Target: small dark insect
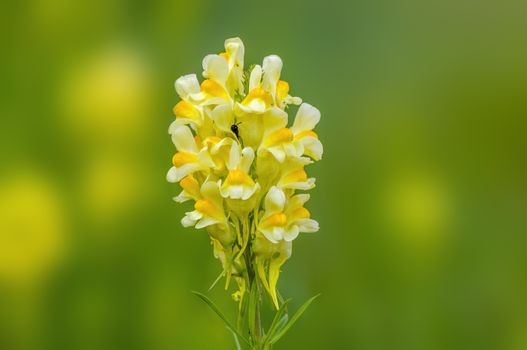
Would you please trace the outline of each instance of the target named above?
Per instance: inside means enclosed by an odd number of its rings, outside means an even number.
[[[231,131],[235,134],[238,139],[239,137],[239,130],[238,126],[239,122],[238,124],[234,124],[230,126]]]

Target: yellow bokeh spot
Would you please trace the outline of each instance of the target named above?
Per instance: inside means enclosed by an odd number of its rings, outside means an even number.
[[[106,137],[112,140],[138,138],[146,133],[151,122],[148,116],[153,98],[150,87],[151,81],[146,62],[136,50],[116,46],[105,49],[93,56],[89,56],[67,71],[59,101],[64,112],[66,126],[84,138],[93,140],[93,134]]]
[[[6,182],[2,187],[0,201],[0,280],[4,280],[11,284],[36,282],[47,275],[52,267],[58,262],[65,252],[65,214],[61,205],[61,201],[54,187],[41,178],[25,174],[19,174],[15,179]]]
[[[80,199],[87,209],[81,213],[88,216],[84,218],[95,224],[100,224],[105,226],[104,234],[99,237],[104,238],[109,238],[108,234],[115,225],[119,225],[122,219],[126,220],[130,210],[145,205],[144,201],[150,191],[149,186],[148,174],[145,169],[145,165],[132,155],[127,156],[109,152],[109,153],[86,159],[82,176],[79,180]],[[99,234],[104,230],[97,230]]]
[[[446,187],[434,174],[409,174],[395,181],[391,189],[387,193],[387,211],[388,219],[387,223],[392,231],[398,234],[402,244],[408,247],[413,254],[428,253],[435,250],[441,246],[448,230],[452,203]]]

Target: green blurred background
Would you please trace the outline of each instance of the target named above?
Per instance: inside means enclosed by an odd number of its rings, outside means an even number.
[[[292,92],[323,111],[317,130],[325,146],[324,159],[308,169],[318,180],[308,207],[321,225],[319,233],[302,235],[295,243],[292,259],[284,267],[280,283],[282,294],[293,297],[296,306],[317,292],[323,294],[276,349],[508,349],[527,350],[527,5],[521,1],[259,1],[217,1],[31,0],[0,3],[1,77],[0,178],[0,350],[53,349],[234,349],[232,339],[219,320],[188,291],[206,290],[220,271],[205,232],[182,228],[178,221],[190,207],[172,202],[178,188],[164,180],[174,148],[167,133],[172,107],[178,100],[172,84],[178,76],[200,71],[204,54],[221,52],[224,39],[239,35],[246,44],[246,63],[259,63],[265,55],[276,53],[284,59],[283,78],[291,83]],[[236,304],[219,287],[210,296],[233,318]]]

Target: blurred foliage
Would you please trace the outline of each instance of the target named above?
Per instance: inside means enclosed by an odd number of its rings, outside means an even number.
[[[187,208],[171,201],[178,188],[164,181],[173,150],[167,130],[177,98],[172,82],[184,73],[201,72],[201,57],[221,50],[224,38],[239,36],[246,42],[248,64],[272,52],[283,57],[285,79],[291,83],[291,91],[322,110],[318,132],[325,145],[325,158],[310,170],[318,179],[309,208],[321,225],[321,232],[298,239],[292,258],[284,267],[281,289],[298,303],[319,292],[323,294],[278,348],[283,349],[527,349],[527,219],[527,118],[527,44],[527,6],[521,1],[297,1],[101,1],[32,0],[1,2],[0,11],[1,62],[0,195],[0,349],[232,349],[234,343],[221,324],[191,293],[190,289],[205,290],[220,272],[205,233],[183,229],[178,222]],[[210,296],[234,317],[235,305],[218,287]]]

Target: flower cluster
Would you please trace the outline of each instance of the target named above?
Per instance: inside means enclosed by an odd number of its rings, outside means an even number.
[[[175,121],[169,126],[169,133],[177,149],[166,178],[170,182],[178,182],[183,191],[173,199],[178,202],[194,201],[194,210],[186,213],[181,222],[186,227],[205,228],[210,236],[216,257],[221,261],[227,287],[234,278],[239,288],[233,295],[236,300],[242,300],[253,277],[257,278],[278,308],[276,286],[281,266],[291,256],[292,242],[302,232],[316,232],[319,224],[310,217],[310,213],[304,206],[310,195],[296,192],[309,190],[315,186],[315,179],[307,176],[305,166],[321,158],[323,151],[322,145],[313,129],[319,121],[320,113],[318,109],[289,94],[289,84],[281,79],[282,61],[276,54],[265,57],[261,66],[253,65],[244,71],[244,45],[238,37],[225,40],[225,52],[207,55],[203,60],[203,80],[200,84],[195,74],[184,75],[175,81],[175,89],[182,100],[174,106]],[[288,128],[288,105],[299,105],[294,121]]]

